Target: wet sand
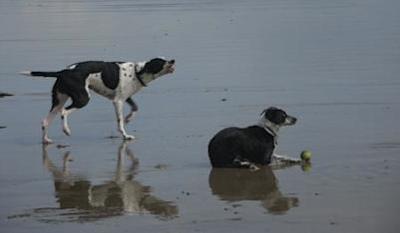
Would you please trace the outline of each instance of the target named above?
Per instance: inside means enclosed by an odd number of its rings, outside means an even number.
[[[395,1],[255,1],[197,1],[185,0],[161,2],[153,1],[110,1],[82,1],[1,1],[0,6],[0,91],[14,94],[0,99],[0,232],[9,232],[244,232],[397,232],[400,226],[398,219],[400,208],[397,200],[400,195],[400,129],[397,124],[400,111],[400,46],[400,4]],[[138,138],[132,142],[124,142],[118,137],[112,103],[96,95],[87,107],[71,115],[72,137],[62,135],[60,121],[56,120],[50,129],[50,135],[57,143],[44,147],[40,144],[40,122],[49,109],[52,80],[18,76],[18,71],[31,69],[50,70],[59,69],[75,62],[92,59],[141,61],[158,55],[176,58],[177,68],[174,74],[156,81],[135,96],[140,112],[127,129]],[[280,169],[263,168],[256,172],[232,169],[211,169],[207,156],[207,143],[214,133],[226,126],[255,124],[262,109],[272,105],[280,106],[299,119],[297,125],[281,130],[278,153],[297,157],[304,148],[313,151],[312,167],[306,169],[296,166]]]

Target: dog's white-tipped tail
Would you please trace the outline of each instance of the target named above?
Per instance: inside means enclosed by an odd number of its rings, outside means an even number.
[[[22,71],[18,73],[20,74],[20,75],[31,76],[31,71]]]

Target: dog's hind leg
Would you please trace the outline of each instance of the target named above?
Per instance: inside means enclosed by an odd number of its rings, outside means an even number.
[[[61,115],[63,131],[67,136],[69,136],[71,135],[71,131],[68,124],[68,116],[73,112],[77,110],[77,108],[69,108],[71,109],[66,110],[68,109],[63,109]]]
[[[122,135],[125,141],[126,140],[131,140],[135,138],[134,136],[130,135],[127,134],[124,127],[124,122],[123,109],[123,105],[124,101],[120,100],[114,100],[113,102],[117,119],[118,126],[118,130]]]
[[[42,122],[42,143],[45,144],[49,144],[53,142],[48,136],[48,128],[51,123],[60,110],[61,108],[60,109],[56,108],[53,108]]]
[[[125,123],[127,123],[131,121],[135,116],[138,110],[138,108],[137,104],[132,100],[133,99],[129,97],[126,101],[130,107],[131,108],[129,113],[125,118]]]
[[[83,92],[82,92],[78,95],[71,96],[72,100],[72,102],[69,106],[62,110],[61,114],[61,118],[63,123],[63,132],[68,136],[72,135],[71,134],[71,131],[68,124],[68,116],[73,112],[85,106],[86,106],[89,101],[89,96],[87,92],[85,91]]]
[[[52,106],[50,111],[46,117],[42,122],[42,140],[43,144],[48,144],[52,143],[52,141],[48,136],[48,128],[51,123],[55,117],[62,109],[65,103],[68,99],[69,97],[66,95],[58,92],[54,89],[53,88],[52,99]]]

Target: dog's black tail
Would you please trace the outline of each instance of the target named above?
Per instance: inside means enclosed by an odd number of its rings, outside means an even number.
[[[60,73],[61,72],[51,72],[35,71],[23,71],[18,74],[29,76],[33,76],[48,77],[52,77],[56,78],[59,77]]]

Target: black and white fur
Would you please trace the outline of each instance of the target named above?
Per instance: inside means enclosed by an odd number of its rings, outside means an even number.
[[[262,116],[257,125],[250,126],[245,128],[232,127],[226,128],[218,132],[210,141],[208,147],[208,152],[210,161],[213,167],[250,167],[255,164],[264,165],[269,165],[274,157],[285,159],[287,157],[274,154],[274,151],[277,145],[278,132],[281,127],[295,124],[297,120],[296,118],[288,115],[282,110],[275,107],[270,107],[262,112]]]
[[[57,78],[52,90],[52,105],[49,113],[46,118],[42,121],[42,143],[47,144],[53,142],[48,136],[48,128],[57,114],[60,112],[63,124],[63,131],[66,135],[70,135],[71,131],[68,125],[68,116],[73,112],[87,105],[90,98],[90,94],[89,89],[111,100],[114,106],[117,118],[118,128],[124,139],[134,139],[134,136],[127,134],[124,127],[124,123],[130,121],[138,110],[138,108],[131,96],[140,90],[152,81],[164,75],[174,72],[175,60],[166,60],[162,58],[155,58],[145,62],[115,62],[89,61],[72,64],[63,70],[55,72],[27,71],[21,72],[21,74],[32,76],[51,77]],[[131,109],[128,115],[124,119],[123,112],[123,105],[125,101]],[[64,108],[64,104],[71,98],[71,104]]]

